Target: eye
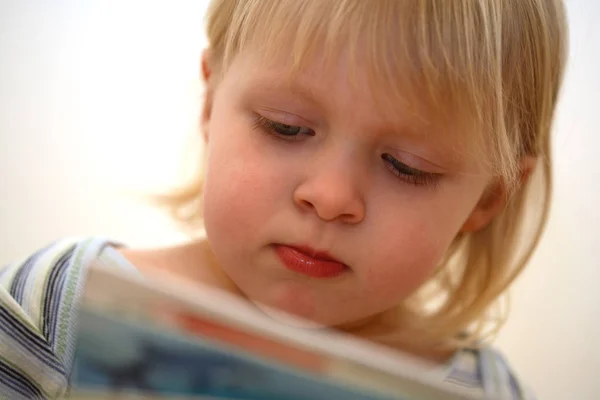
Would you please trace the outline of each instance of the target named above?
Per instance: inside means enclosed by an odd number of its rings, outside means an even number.
[[[271,120],[257,114],[254,124],[254,128],[259,128],[267,133],[275,135],[285,140],[300,140],[302,135],[314,136],[315,132],[309,128],[285,124]]]
[[[441,175],[437,173],[426,172],[409,166],[403,163],[389,154],[385,153],[381,155],[381,156],[392,173],[407,182],[419,186],[423,186],[434,185],[438,183],[441,177]]]

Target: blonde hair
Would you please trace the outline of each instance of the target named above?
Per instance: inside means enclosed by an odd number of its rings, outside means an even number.
[[[207,30],[212,67],[223,75],[236,55],[250,48],[266,57],[289,56],[294,70],[300,70],[318,51],[329,60],[348,57],[349,65],[360,66],[368,71],[374,98],[381,98],[380,88],[385,88],[383,104],[395,104],[399,101],[415,110],[435,110],[442,117],[462,116],[473,132],[475,147],[470,147],[494,174],[503,178],[510,196],[504,209],[488,226],[476,232],[459,234],[430,282],[397,309],[381,314],[378,324],[356,330],[360,334],[384,342],[409,343],[414,346],[451,348],[475,344],[500,328],[505,319],[499,299],[529,260],[542,234],[550,205],[551,179],[550,131],[565,62],[566,26],[562,2],[557,0],[212,0],[207,17]],[[202,219],[198,206],[202,193],[202,175],[199,171],[197,177],[181,190],[166,198],[176,217],[190,226],[198,226]],[[538,161],[534,178],[520,183],[519,160],[526,155],[535,156]]]

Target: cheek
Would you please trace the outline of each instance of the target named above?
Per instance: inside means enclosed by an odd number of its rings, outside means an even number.
[[[392,296],[396,296],[400,299],[406,297],[426,281],[436,267],[447,247],[437,237],[429,235],[423,235],[423,231],[416,230],[395,235],[389,240],[382,240],[377,247],[377,252],[365,265],[369,266],[363,277],[367,287],[375,293],[385,293]]]
[[[252,237],[258,226],[264,225],[273,213],[275,203],[284,197],[283,188],[273,182],[285,182],[280,175],[283,170],[262,154],[260,132],[253,131],[244,120],[232,118],[221,118],[216,114],[210,127],[211,136],[207,148],[207,158],[203,204],[204,220],[206,229],[213,239],[218,239],[226,242],[239,241],[248,241],[248,237]]]
[[[373,293],[384,293],[388,296],[402,298],[411,294],[430,278],[442,259],[477,199],[477,190],[469,194],[465,190],[442,193],[418,200],[409,198],[398,207],[398,200],[392,205],[380,204],[380,208],[389,210],[382,215],[394,216],[377,222],[377,231],[370,234],[372,252],[363,265],[367,265],[363,278],[366,285]]]
[[[209,152],[209,159],[207,165],[204,189],[203,210],[204,218],[207,231],[221,231],[232,238],[245,232],[252,227],[256,214],[260,212],[256,206],[261,204],[261,198],[264,194],[265,188],[259,176],[253,172],[253,168],[242,158],[230,157],[226,154],[221,154],[212,148]]]

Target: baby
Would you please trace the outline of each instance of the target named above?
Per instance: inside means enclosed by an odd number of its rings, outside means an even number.
[[[56,398],[65,394],[71,369],[76,310],[90,265],[98,261],[122,268],[134,268],[149,277],[167,271],[193,283],[208,284],[244,297],[277,319],[281,312],[312,322],[312,328],[329,327],[439,363],[447,381],[470,388],[474,393],[518,400],[532,397],[501,356],[484,344],[501,326],[505,316],[497,313],[498,300],[527,263],[541,235],[548,211],[551,180],[550,130],[564,67],[566,26],[562,1],[442,0],[212,0],[207,21],[209,45],[203,55],[201,69],[206,88],[200,126],[206,142],[204,168],[189,186],[163,199],[182,222],[206,232],[180,247],[149,250],[125,249],[100,239],[60,241],[0,271],[0,342],[10,344],[0,348],[0,393],[31,398]]]

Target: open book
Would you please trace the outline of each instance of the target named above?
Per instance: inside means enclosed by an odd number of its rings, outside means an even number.
[[[444,383],[436,368],[398,352],[330,330],[315,330],[295,328],[269,318],[252,305],[228,293],[209,287],[201,290],[165,277],[160,283],[134,275],[98,267],[91,272],[80,314],[78,338],[70,399],[230,399],[282,400],[323,399],[366,400],[401,399],[406,400],[473,399],[458,388]]]

